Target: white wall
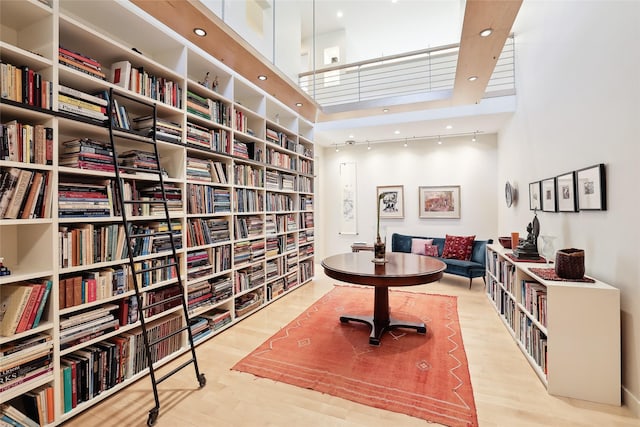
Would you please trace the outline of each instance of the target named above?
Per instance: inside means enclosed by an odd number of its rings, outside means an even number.
[[[495,190],[497,183],[496,135],[482,135],[477,142],[471,142],[469,137],[443,139],[444,143],[439,146],[434,139],[426,141],[410,141],[406,149],[401,142],[372,144],[372,149],[367,151],[367,145],[343,146],[336,153],[334,148],[323,148],[319,163],[319,181],[316,226],[317,259],[320,260],[329,255],[350,251],[350,245],[355,241],[364,241],[372,243],[376,233],[376,186],[404,185],[404,219],[381,219],[381,235],[386,234],[389,246],[392,232],[397,232],[415,235],[443,237],[447,234],[464,235],[476,235],[478,239],[497,238],[497,214],[498,196]],[[420,219],[418,213],[418,186],[461,185],[461,219]],[[355,162],[357,171],[357,213],[358,235],[340,235],[341,196],[340,189],[340,163]]]
[[[556,248],[577,247],[585,250],[586,273],[619,288],[621,293],[622,351],[624,401],[639,414],[640,401],[640,229],[637,225],[640,170],[638,163],[640,156],[640,50],[637,44],[640,39],[640,1],[524,1],[514,28],[516,36],[517,108],[512,120],[498,135],[498,179],[494,191],[502,195],[505,181],[515,182],[520,190],[520,202],[509,210],[500,199],[498,230],[502,236],[513,230],[523,233],[533,214],[528,208],[528,183],[604,162],[607,170],[607,212],[556,213],[540,212],[541,233],[558,236]]]

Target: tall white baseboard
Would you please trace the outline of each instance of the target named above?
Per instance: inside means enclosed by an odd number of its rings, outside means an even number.
[[[622,387],[623,399],[624,405],[629,408],[632,413],[638,418],[640,418],[640,399],[632,394],[626,387]]]

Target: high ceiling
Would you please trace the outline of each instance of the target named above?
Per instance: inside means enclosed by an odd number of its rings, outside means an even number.
[[[390,112],[383,115],[379,107],[375,110],[364,108],[344,113],[327,115],[315,107],[313,101],[262,56],[232,31],[218,18],[197,1],[161,0],[131,0],[137,5],[253,82],[260,71],[270,75],[269,81],[256,83],[289,106],[302,99],[304,106],[298,110],[304,116],[317,123],[315,138],[318,143],[328,145],[352,139],[359,141],[370,141],[469,133],[495,133],[509,116],[509,111],[513,111],[513,100],[481,99],[505,40],[510,32],[522,0],[396,0],[315,0],[315,16],[311,15],[317,31],[326,32],[343,29],[347,34],[362,34],[367,30],[385,34],[408,34],[393,28],[409,28],[409,35],[405,36],[407,51],[418,49],[410,46],[409,40],[428,45],[435,46],[460,41],[460,50],[454,91],[449,99],[394,107]],[[373,53],[385,47],[380,43],[359,43],[360,50],[370,57],[389,53],[383,52]],[[195,37],[192,32],[193,26],[202,26],[203,19],[209,21],[207,32],[216,36],[205,39]],[[295,0],[300,9],[306,11],[307,23],[314,0]],[[478,34],[483,28],[494,28],[494,33],[489,38],[481,39]],[[426,35],[431,27],[440,27],[438,38]],[[479,77],[473,84],[466,79],[471,72]],[[414,17],[423,17],[424,25],[415,24]],[[281,5],[292,4],[294,0],[279,0]],[[338,7],[343,12],[342,19],[336,16]],[[448,40],[457,33],[457,40]]]

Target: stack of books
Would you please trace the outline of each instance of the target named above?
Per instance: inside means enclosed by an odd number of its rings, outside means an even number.
[[[211,304],[211,299],[213,295],[211,285],[208,281],[203,281],[194,283],[188,285],[188,308],[191,313],[197,308],[207,305]]]
[[[154,153],[141,150],[128,150],[119,155],[118,160],[120,166],[124,167],[128,167],[137,169],[158,170],[158,165]]]
[[[58,193],[59,206],[58,213],[60,218],[87,217],[104,217],[113,215],[113,202],[111,184],[109,180],[104,182],[94,183],[60,182]]]
[[[53,370],[53,343],[50,336],[39,334],[5,344],[0,347],[0,393],[30,381],[38,379],[45,375],[50,374]]]
[[[213,296],[212,298],[214,302],[222,301],[231,297],[233,289],[232,282],[230,277],[222,277],[216,279],[212,284],[212,288]]]
[[[160,118],[159,117],[155,119],[155,128],[154,125],[154,118],[151,116],[144,116],[140,117],[137,117],[132,120],[132,128],[142,135],[150,137],[155,137],[156,140],[178,143],[182,143],[182,128],[179,123]]]
[[[70,50],[60,46],[58,59],[60,64],[68,67],[101,80],[106,80],[106,76],[102,71],[101,65],[98,61],[87,56]]]
[[[213,102],[209,99],[196,94],[188,89],[187,91],[187,112],[208,120],[212,120],[213,116],[212,111]]]
[[[230,323],[232,320],[230,311],[222,308],[215,308],[209,312],[200,316],[208,320],[209,326],[212,330],[217,330]]]
[[[75,89],[61,85],[59,85],[58,102],[58,110],[86,118],[102,121],[107,120],[107,100],[97,96],[91,95]]]
[[[75,139],[63,142],[59,161],[59,165],[78,169],[114,172],[115,168],[112,148],[110,143],[93,139],[88,137],[84,138]]]
[[[119,320],[115,313],[118,308],[116,304],[106,304],[101,306],[92,308],[85,311],[66,316],[61,316],[60,323],[60,345],[61,349],[69,348],[97,337],[116,330],[119,328]]]
[[[196,279],[210,274],[212,270],[209,254],[206,250],[198,250],[200,251],[189,252],[187,256],[187,274],[189,280]]]
[[[213,136],[210,130],[202,126],[189,122],[187,122],[187,144],[207,149],[211,149]]]

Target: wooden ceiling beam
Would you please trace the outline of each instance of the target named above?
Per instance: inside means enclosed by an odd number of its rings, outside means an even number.
[[[483,97],[487,86],[510,32],[523,0],[467,0],[466,4],[452,100],[452,105],[464,105],[478,103]],[[492,34],[487,37],[481,37],[480,32],[488,28],[492,29]],[[473,75],[477,78],[474,82],[467,80]]]

